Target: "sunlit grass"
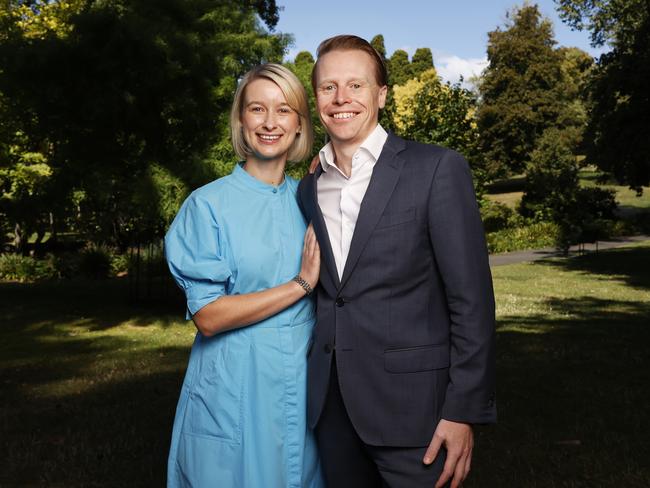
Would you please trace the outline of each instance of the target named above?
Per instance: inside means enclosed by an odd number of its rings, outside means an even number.
[[[497,345],[499,425],[478,429],[473,470],[466,487],[586,487],[608,486],[647,487],[649,478],[647,438],[650,432],[645,406],[650,404],[650,321],[650,241],[639,245],[573,258],[497,267],[493,270],[498,322]],[[194,332],[193,325],[182,320],[183,304],[170,299],[145,307],[129,306],[126,282],[113,280],[102,282],[64,282],[27,285],[15,283],[0,284],[0,452],[0,486],[164,486],[167,453],[174,412]]]
[[[611,182],[601,183],[599,179],[603,173],[591,167],[579,171],[580,186],[591,187],[597,186],[615,191],[616,195],[616,200],[621,207],[642,210],[650,210],[650,188],[645,187],[641,197],[637,196],[636,191],[630,189],[629,187]],[[523,187],[524,181],[522,176],[516,176],[509,180],[505,180],[498,182],[494,185],[493,190],[488,192],[485,196],[490,200],[504,204],[514,209],[518,206],[523,195]]]

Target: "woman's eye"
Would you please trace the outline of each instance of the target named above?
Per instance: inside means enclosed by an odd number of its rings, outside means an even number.
[[[284,107],[279,109],[280,113],[284,114],[288,114],[292,113],[292,109],[288,107]]]
[[[263,111],[263,108],[258,106],[254,106],[249,109],[253,112],[257,112],[258,113]]]

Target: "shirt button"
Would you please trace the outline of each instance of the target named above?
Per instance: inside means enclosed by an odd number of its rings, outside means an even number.
[[[272,191],[274,194],[278,192],[277,188],[273,188]]]

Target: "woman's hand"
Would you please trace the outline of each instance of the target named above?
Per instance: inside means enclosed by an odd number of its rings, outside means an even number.
[[[305,234],[301,266],[300,275],[304,280],[308,282],[312,289],[314,289],[318,283],[320,268],[320,248],[312,225],[310,223]]]
[[[193,319],[198,329],[203,335],[208,337],[224,331],[245,326],[256,323],[269,317],[292,305],[305,296],[305,290],[293,280],[274,287],[257,292],[244,294],[226,295],[220,297],[202,308],[194,314]],[[320,249],[312,226],[310,225],[305,234],[300,275],[313,289],[318,283],[320,267]]]

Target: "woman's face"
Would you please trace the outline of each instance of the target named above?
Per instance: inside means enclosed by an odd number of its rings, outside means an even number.
[[[262,78],[255,80],[248,84],[245,90],[243,109],[241,120],[244,138],[253,152],[246,160],[254,159],[260,161],[277,161],[286,162],[287,154],[301,128],[298,114],[289,106],[281,89],[273,82],[267,79]]]

